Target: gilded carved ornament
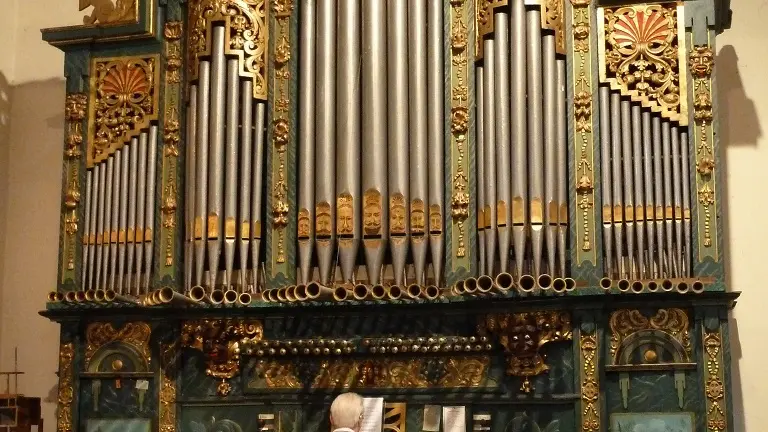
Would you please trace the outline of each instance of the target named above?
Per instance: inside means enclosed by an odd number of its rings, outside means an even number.
[[[151,332],[151,327],[146,322],[128,322],[118,329],[115,329],[111,323],[93,323],[88,326],[86,333],[85,368],[88,369],[91,361],[95,354],[103,347],[109,344],[118,343],[130,346],[141,358],[148,366],[151,359],[151,354],[149,343]]]
[[[498,314],[487,315],[486,320],[479,325],[479,334],[488,333],[496,336],[503,347],[507,361],[507,374],[523,378],[523,382],[520,390],[527,393],[531,392],[530,377],[539,375],[549,370],[549,366],[545,362],[541,349],[546,345],[552,342],[572,340],[572,332],[571,319],[568,313],[560,311],[541,311],[537,312]]]
[[[704,328],[704,340],[703,340],[706,364],[705,377],[706,415],[707,432],[721,432],[726,431],[727,427],[726,404],[726,392],[722,367],[722,346],[720,330],[710,331]]]
[[[580,350],[582,370],[581,373],[581,419],[582,421],[581,432],[600,432],[600,397],[599,378],[597,366],[598,359],[597,352],[598,344],[595,332],[589,333],[582,332],[580,339]]]
[[[616,364],[622,342],[632,334],[645,330],[656,330],[667,334],[681,344],[689,358],[692,354],[692,346],[689,331],[689,319],[686,311],[676,308],[660,309],[650,318],[645,316],[638,310],[619,310],[611,313],[609,324],[611,332],[610,353],[615,365]]]
[[[59,378],[57,402],[57,432],[72,432],[74,427],[72,413],[72,407],[74,399],[73,374],[74,345],[71,343],[60,344],[59,356]]]
[[[79,11],[82,11],[90,7],[94,7],[90,15],[83,16],[83,23],[86,25],[98,25],[111,24],[136,21],[138,12],[138,0],[79,0]]]
[[[178,343],[174,341],[173,343],[161,345],[161,381],[159,395],[160,404],[158,416],[159,418],[159,432],[176,432],[176,396],[177,392],[176,385],[176,366],[178,351]]]
[[[231,387],[228,381],[239,373],[240,363],[241,347],[246,344],[261,341],[263,337],[263,327],[261,321],[254,320],[234,319],[229,320],[219,319],[204,319],[206,320],[184,322],[182,329],[182,346],[202,352],[205,356],[207,365],[206,374],[221,381],[217,389],[218,394],[222,396],[229,394]]]

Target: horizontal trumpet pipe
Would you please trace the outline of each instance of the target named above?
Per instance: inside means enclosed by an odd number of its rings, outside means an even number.
[[[553,280],[551,276],[547,274],[542,274],[538,276],[537,282],[538,286],[543,289],[548,289],[552,286],[552,282]]]
[[[690,291],[690,287],[687,282],[683,281],[681,281],[677,283],[676,288],[677,291],[682,294],[688,293]]]
[[[704,292],[704,284],[699,280],[695,280],[691,285],[691,289],[693,293],[699,294]]]
[[[343,286],[338,286],[334,289],[333,296],[334,300],[339,301],[344,301],[348,299],[351,295],[350,291],[345,287]]]
[[[477,286],[477,281],[474,277],[470,277],[464,280],[464,290],[466,294],[469,294],[474,295],[477,291],[478,287]]]
[[[560,293],[565,292],[566,287],[566,283],[564,279],[562,278],[554,278],[552,282],[552,288],[555,292]]]
[[[263,296],[266,302],[277,303],[279,302],[277,295],[278,290],[276,289],[269,289],[264,292]]]
[[[75,291],[75,301],[81,303],[86,302],[87,300],[87,298],[85,292],[81,291],[77,291],[76,293]]]
[[[502,292],[508,291],[510,289],[514,286],[514,279],[510,273],[503,272],[497,275],[494,281],[495,286]]]
[[[210,293],[209,298],[210,303],[215,305],[219,305],[223,303],[224,299],[224,293],[223,291],[219,289],[215,289]]]
[[[76,292],[74,291],[69,291],[64,294],[64,301],[69,303],[73,303],[76,302]]]
[[[64,298],[63,294],[59,292],[55,291],[50,291],[47,297],[49,303],[50,302],[62,302]]]
[[[407,286],[406,290],[406,294],[409,298],[414,299],[418,299],[421,295],[421,287],[417,284],[411,284]]]
[[[94,289],[90,289],[84,292],[84,300],[90,302],[96,301],[95,300],[95,294],[96,290]]]
[[[386,288],[387,292],[387,297],[392,300],[397,300],[401,298],[402,296],[402,290],[398,285],[393,285]]]
[[[236,303],[238,298],[238,292],[232,289],[229,289],[224,292],[224,303],[230,305]]]
[[[636,280],[631,283],[631,291],[638,294],[643,292],[645,289],[645,285],[642,281]]]
[[[576,281],[572,278],[564,278],[565,282],[565,290],[568,292],[575,290],[576,285]]]
[[[94,295],[94,300],[97,302],[104,302],[106,297],[106,293],[105,290],[101,289],[97,289]]]
[[[237,304],[241,306],[246,306],[250,305],[253,299],[252,295],[250,293],[244,292],[238,296],[238,299]]]
[[[648,291],[654,293],[658,291],[659,289],[659,284],[654,280],[652,280],[647,283],[647,287]]]
[[[536,286],[536,281],[533,276],[529,275],[524,275],[520,277],[518,285],[522,292],[532,292]]]
[[[296,296],[296,292],[297,286],[293,285],[287,287],[285,292],[286,298],[289,302],[293,303],[298,301],[298,297]]]
[[[612,280],[609,278],[605,277],[605,278],[600,279],[599,284],[602,289],[608,291],[611,289],[612,285]]]
[[[491,293],[494,289],[494,285],[493,280],[490,276],[482,275],[477,280],[477,291],[484,294]]]
[[[308,299],[307,295],[306,286],[305,284],[300,284],[298,285],[297,285],[294,293],[297,300],[297,301],[302,302],[307,300]]]
[[[169,287],[163,287],[159,291],[155,291],[158,295],[158,299],[160,303],[167,304],[171,303],[178,304],[184,304],[199,305],[200,301],[184,295],[181,293],[175,291]]]
[[[662,279],[661,287],[663,291],[667,292],[671,292],[674,288],[672,281],[668,279],[664,279],[663,281]]]
[[[118,294],[113,290],[105,290],[105,301],[110,302],[117,302],[135,304],[139,304],[139,302],[135,299],[124,295]]]
[[[285,287],[281,287],[276,290],[276,295],[278,302],[287,302],[286,292],[286,288]]]
[[[204,301],[205,297],[205,290],[202,286],[198,285],[191,287],[188,293],[188,297],[194,301],[199,302]]]
[[[383,285],[377,284],[378,285],[373,285],[371,288],[371,296],[375,299],[379,300],[383,299],[387,297],[387,292]]]
[[[322,285],[316,282],[312,282],[307,285],[306,290],[308,300],[324,300],[329,299],[333,297],[334,290],[328,287]]]
[[[630,282],[626,279],[620,279],[618,283],[618,289],[622,292],[628,292],[630,289]]]
[[[464,280],[458,280],[454,285],[451,290],[451,291],[453,295],[462,295],[466,293],[465,284]]]
[[[440,292],[439,288],[435,285],[429,285],[425,286],[421,286],[421,296],[429,300],[433,300],[438,298],[440,294]]]
[[[358,284],[354,286],[352,291],[352,295],[354,299],[360,301],[366,300],[371,296],[371,291],[367,285],[362,284]]]

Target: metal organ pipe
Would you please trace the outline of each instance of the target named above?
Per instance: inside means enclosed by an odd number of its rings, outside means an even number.
[[[109,259],[111,242],[112,206],[112,192],[114,181],[114,156],[109,156],[106,162],[106,174],[105,193],[103,210],[104,212],[104,230],[98,234],[102,236],[102,258],[103,262],[101,279],[102,283],[97,286],[96,289],[104,289],[108,285],[109,275]]]
[[[621,277],[628,277],[636,279],[634,252],[635,241],[634,240],[635,229],[634,222],[634,183],[632,165],[632,124],[630,102],[629,100],[621,100],[621,165],[623,169],[623,199],[624,221],[626,237],[628,269]]]
[[[97,203],[96,220],[97,220],[95,233],[96,241],[96,265],[94,270],[95,276],[95,284],[90,287],[91,290],[101,286],[101,269],[103,262],[103,239],[104,219],[105,215],[104,208],[104,204],[106,180],[106,164],[98,164],[95,170],[95,174],[99,179],[97,187]]]
[[[239,198],[238,229],[237,243],[240,265],[239,282],[241,295],[246,293],[246,289],[248,282],[248,263],[251,228],[251,202],[252,188],[251,169],[252,165],[253,107],[253,84],[251,80],[244,80],[241,84],[240,99],[240,114],[241,118],[240,139],[240,145]],[[253,279],[253,286],[256,287],[256,279]],[[257,267],[257,262],[253,262],[254,268]],[[250,301],[250,297],[242,297],[246,299]]]
[[[636,226],[635,231],[637,243],[637,276],[641,279],[645,279],[647,274],[645,266],[645,217],[644,194],[644,184],[642,172],[642,128],[641,107],[637,104],[632,104],[631,109],[632,139],[632,164],[634,180],[634,217]]]
[[[645,191],[645,226],[648,243],[647,254],[648,270],[647,277],[654,278],[659,278],[658,269],[654,255],[655,251],[655,239],[654,230],[655,210],[653,188],[653,171],[652,148],[651,121],[651,113],[647,110],[642,110],[642,143],[643,165],[643,176]]]
[[[484,111],[485,101],[484,70],[484,66],[479,65],[475,68],[476,72],[476,85],[477,89],[476,106],[477,119],[476,122],[476,149],[477,154],[476,167],[478,173],[477,180],[478,197],[477,204],[478,219],[477,222],[478,228],[479,274],[482,275],[492,273],[486,269],[486,254],[485,217],[484,218],[486,204],[485,191],[486,187],[485,166],[485,115]]]
[[[666,262],[667,277],[674,277],[675,271],[673,247],[673,217],[672,178],[673,174],[672,169],[672,162],[670,129],[670,125],[669,121],[663,120],[662,125],[663,178],[664,200],[664,220],[666,248],[665,254]]]
[[[354,282],[355,262],[360,243],[361,232],[360,225],[361,214],[360,179],[360,95],[359,91],[360,79],[359,65],[360,53],[360,25],[359,21],[360,9],[359,0],[339,0],[338,39],[336,46],[338,50],[337,68],[336,133],[336,233],[338,241],[340,268],[344,282]]]
[[[190,85],[189,98],[189,104],[187,108],[187,128],[186,151],[186,184],[185,211],[185,249],[184,253],[185,271],[185,290],[191,290],[192,284],[194,267],[193,263],[194,251],[194,243],[195,239],[194,235],[196,187],[196,169],[195,171],[197,139],[196,135],[197,101],[197,85]]]
[[[512,201],[511,206],[515,260],[518,279],[522,276],[526,256],[525,252],[528,227],[530,223],[528,207],[528,152],[527,129],[528,120],[527,113],[526,96],[528,75],[526,67],[527,51],[527,36],[526,11],[524,0],[512,0],[511,11],[510,36],[511,64],[511,121],[512,173]]]
[[[230,288],[232,283],[232,274],[234,266],[238,220],[238,176],[243,174],[238,172],[239,121],[240,101],[239,92],[240,88],[239,69],[239,59],[227,59],[226,104],[226,127],[225,134],[226,138],[225,151],[224,213],[223,232],[219,234],[224,237],[224,255],[225,269],[223,281],[226,288]]]
[[[621,186],[621,149],[622,145],[621,138],[621,102],[620,95],[615,92],[611,92],[610,102],[611,122],[611,169],[613,186],[613,217],[614,229],[615,251],[618,262],[618,278],[624,278],[626,273],[623,253],[624,249],[624,231],[623,227],[624,217],[624,204]]]
[[[153,258],[154,211],[156,182],[156,167],[157,151],[158,129],[157,125],[151,125],[149,132],[149,143],[147,162],[148,169],[147,174],[146,212],[144,242],[144,286],[147,291],[150,289],[150,282]]]
[[[92,232],[91,224],[92,219],[91,204],[93,192],[93,173],[91,170],[87,170],[86,175],[86,185],[85,214],[84,228],[83,245],[83,253],[81,281],[82,289],[86,290],[90,288],[90,281],[88,280],[89,268],[89,259],[92,253],[92,248],[89,239]]]
[[[194,235],[195,239],[195,284],[199,286],[203,283],[207,229],[208,199],[208,170],[210,94],[210,62],[206,60],[200,60],[198,66],[198,74],[199,78],[197,88],[198,92],[197,101],[198,113],[196,117],[197,126],[196,183],[196,195]],[[205,280],[209,293],[212,288],[210,281]]]
[[[492,58],[488,59],[487,67],[493,67],[493,75],[494,92],[490,94],[494,98],[493,105],[495,111],[493,115],[495,122],[495,157],[487,158],[498,163],[496,170],[496,193],[495,202],[496,220],[491,223],[496,223],[500,265],[499,269],[500,273],[506,273],[508,269],[510,246],[510,235],[511,217],[510,206],[511,198],[510,183],[511,179],[510,144],[509,50],[508,34],[509,18],[507,12],[496,12],[493,17],[495,28],[493,44],[494,52]],[[490,257],[491,264],[487,267],[491,270],[494,258],[493,253]]]
[[[558,230],[557,243],[559,270],[559,276],[563,278],[567,277],[566,270],[566,248],[568,232],[567,219],[568,221],[568,211],[567,204],[568,200],[567,183],[567,128],[566,119],[567,115],[566,104],[566,83],[567,79],[566,70],[566,62],[564,58],[557,58],[557,87],[560,92],[556,95],[557,105],[557,154],[556,158],[557,176],[557,196]]]
[[[530,228],[533,257],[533,275],[540,275],[543,244],[542,232],[543,228],[543,206],[544,198],[543,193],[544,163],[543,128],[542,117],[543,112],[542,101],[542,70],[541,11],[535,7],[526,11],[527,25],[527,60],[528,140],[529,146],[528,150],[529,166],[528,172],[529,186]]]
[[[209,284],[212,288],[217,283],[217,273],[222,246],[223,225],[224,161],[225,88],[226,78],[224,47],[224,27],[220,25],[213,26],[212,37],[211,82],[210,87],[211,91],[209,125],[209,141],[208,216],[208,229],[207,234],[209,278]]]
[[[683,248],[684,246],[682,277],[691,277],[691,262],[692,258],[691,251],[691,220],[690,216],[691,208],[690,171],[689,146],[688,135],[687,131],[683,130],[680,139],[682,166],[681,180],[682,186],[682,206],[683,228]],[[694,292],[696,290],[694,285]]]
[[[544,226],[544,235],[547,253],[547,261],[550,274],[555,274],[555,263],[559,206],[556,200],[557,188],[556,178],[557,144],[558,125],[557,120],[557,65],[555,49],[555,34],[547,31],[542,37],[544,115],[544,202],[543,222]],[[560,94],[561,99],[564,94]]]
[[[410,168],[409,172],[411,205],[410,217],[411,221],[410,232],[411,248],[414,266],[416,284],[426,284],[425,273],[427,261],[427,249],[426,234],[429,228],[428,211],[425,206],[428,201],[428,153],[427,108],[428,104],[427,91],[427,21],[426,0],[408,0],[408,64],[409,80],[408,87],[410,93],[408,107],[410,147]]]
[[[335,87],[334,83],[336,56],[335,48],[336,12],[336,0],[318,0],[316,72],[316,149],[316,165],[321,168],[315,172],[315,200],[316,214],[315,227],[317,252],[321,285],[330,283],[332,262],[335,243],[336,208],[334,204],[335,158]]]
[[[683,182],[681,167],[679,131],[677,126],[671,126],[671,133],[672,161],[672,169],[674,224],[674,249],[670,252],[673,259],[673,277],[682,277],[683,273],[682,246],[683,244],[682,207],[682,187],[681,183]]]
[[[599,90],[600,100],[600,147],[602,156],[601,159],[601,197],[603,204],[602,214],[603,222],[603,245],[605,252],[606,273],[609,278],[614,277],[615,273],[614,263],[616,262],[613,249],[613,200],[611,174],[611,140],[610,91],[607,86],[601,86]]]
[[[262,229],[263,176],[264,156],[264,138],[266,118],[266,103],[257,101],[256,106],[254,123],[253,144],[252,181],[251,183],[253,194],[250,201],[251,205],[251,211],[252,227],[250,231],[251,266],[253,289],[253,293],[259,292],[258,283],[258,270],[260,263],[260,252]]]
[[[432,264],[434,279],[434,284],[440,286],[443,267],[443,254],[444,246],[442,224],[442,211],[444,204],[444,170],[442,161],[444,160],[444,136],[443,132],[444,118],[444,90],[443,42],[444,36],[442,1],[434,0],[427,0],[427,27],[428,31],[427,40],[427,58],[431,60],[427,62],[428,112],[427,124],[428,134],[428,148],[429,160],[434,162],[429,166],[429,183],[428,188],[429,206],[428,215]]]
[[[111,215],[111,228],[109,250],[109,254],[110,260],[108,272],[109,276],[108,289],[115,290],[115,279],[117,275],[117,254],[119,235],[120,199],[121,197],[121,184],[122,176],[121,172],[122,166],[122,150],[117,150],[114,155],[113,167],[112,186]]]
[[[123,292],[124,277],[127,272],[126,267],[127,233],[127,222],[129,195],[129,186],[130,152],[130,148],[134,146],[134,142],[132,140],[131,143],[123,148],[121,152],[121,188],[119,212],[118,254],[117,278],[117,294],[128,294]]]
[[[148,138],[146,132],[141,132],[139,139],[138,179],[135,238],[134,247],[136,251],[135,272],[135,277],[134,284],[137,294],[142,294],[141,277],[144,250],[143,245],[145,230],[145,217],[147,188],[147,164],[146,160],[147,156]]]
[[[402,286],[405,282],[405,268],[410,232],[410,198],[408,176],[409,165],[408,64],[407,0],[390,0],[387,4],[387,29],[388,33],[387,44],[388,51],[387,74],[388,113],[387,118],[389,163],[387,168],[389,172],[390,236],[390,246],[395,284]]]
[[[654,115],[652,119],[653,155],[654,200],[655,206],[655,230],[656,238],[657,262],[659,277],[666,275],[666,266],[664,260],[664,239],[663,235],[664,203],[664,199],[662,193],[663,189],[661,140],[661,120],[658,115]]]
[[[486,251],[486,273],[494,275],[494,266],[495,260],[497,227],[496,186],[495,119],[495,97],[496,92],[494,74],[494,40],[486,39],[484,44],[483,92],[484,132],[483,136],[484,158],[485,198],[486,205],[484,211]]]
[[[314,187],[314,174],[315,154],[314,150],[315,84],[315,57],[316,41],[315,28],[316,18],[315,14],[316,4],[315,0],[302,0],[300,9],[301,17],[300,27],[299,64],[300,72],[299,76],[298,171],[299,184],[298,195],[299,216],[298,221],[298,252],[299,260],[298,283],[303,284],[310,283],[312,254],[314,245],[314,222],[315,218]]]

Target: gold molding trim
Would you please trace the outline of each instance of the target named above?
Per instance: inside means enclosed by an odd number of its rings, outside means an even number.
[[[496,335],[504,349],[507,362],[507,375],[524,378],[520,390],[528,394],[533,390],[530,381],[530,377],[539,375],[549,370],[549,366],[545,362],[545,357],[541,352],[542,347],[552,342],[572,340],[572,327],[570,313],[563,311],[539,311],[533,312],[498,314],[490,314],[478,325],[478,334],[488,333]]]
[[[62,284],[67,278],[74,278],[76,247],[77,235],[79,228],[78,208],[81,197],[81,189],[79,181],[83,139],[83,121],[86,117],[88,100],[88,96],[83,93],[71,93],[66,96],[65,105],[66,132],[65,143],[65,164],[64,168],[65,176],[65,190],[63,202],[65,209],[63,216],[63,223],[65,239],[63,243],[61,277]]]
[[[671,3],[647,4],[631,6],[598,8],[598,22],[605,30],[598,33],[600,80],[644,107],[684,126],[688,124],[687,78],[686,70],[684,6],[676,1]]]
[[[593,85],[594,77],[592,62],[590,35],[592,6],[585,0],[571,0],[571,55],[575,58],[572,62],[573,114],[572,121],[574,125],[573,142],[569,144],[573,150],[576,182],[575,186],[577,205],[576,215],[581,220],[575,223],[576,237],[577,243],[574,247],[576,265],[582,265],[588,262],[597,266],[597,252],[595,246],[596,219],[594,208],[594,168],[595,136],[593,132],[593,94],[596,90]],[[561,222],[567,225],[567,211],[561,211]]]
[[[613,364],[616,364],[622,343],[626,338],[637,332],[645,330],[656,330],[666,333],[673,339],[680,343],[690,359],[692,355],[692,347],[689,330],[689,317],[686,310],[676,308],[660,309],[650,319],[637,310],[624,309],[613,312],[610,317],[609,324],[611,332],[610,353]]]
[[[159,432],[176,432],[176,397],[177,391],[176,386],[176,382],[178,347],[178,342],[174,341],[173,343],[161,345],[161,380],[159,392],[159,408],[158,412]]]
[[[719,327],[716,331],[710,331],[704,328],[703,333],[704,356],[706,364],[705,377],[706,417],[707,432],[722,432],[727,430],[726,399],[726,388],[724,384],[723,358],[722,349],[721,335]]]
[[[407,410],[405,402],[387,402],[384,404],[383,427],[384,432],[390,431],[393,432],[406,432],[406,418]]]
[[[452,192],[451,201],[452,229],[452,254],[458,258],[470,259],[465,222],[469,216],[470,193],[469,188],[471,173],[469,167],[469,126],[471,122],[470,105],[470,67],[474,63],[470,61],[470,12],[469,8],[470,0],[450,0],[450,34],[451,66],[449,71],[451,83],[451,154],[452,174],[451,188]],[[458,260],[452,260],[454,272],[460,267]]]
[[[197,80],[199,58],[211,55],[211,30],[213,22],[223,22],[225,26],[225,54],[239,56],[240,77],[253,79],[253,95],[255,99],[267,101],[267,73],[268,39],[269,35],[267,13],[268,0],[189,0],[189,17],[190,29],[188,53],[189,81]],[[273,8],[279,8],[286,0],[273,1]]]
[[[158,120],[159,66],[161,57],[157,54],[152,55],[96,58],[91,60],[88,129],[87,168],[103,161],[139,134],[141,130],[149,127],[150,122]]]
[[[72,407],[74,400],[73,362],[74,356],[74,345],[71,343],[60,344],[59,357],[59,376],[57,403],[58,407],[57,412],[57,432],[72,432],[74,428],[72,412]]]
[[[716,180],[715,171],[716,167],[714,142],[712,77],[714,66],[714,54],[712,48],[707,45],[692,46],[690,53],[690,70],[693,80],[693,117],[695,125],[691,127],[693,148],[695,148],[697,205],[698,223],[697,229],[699,242],[698,252],[698,261],[702,261],[706,257],[710,257],[716,262],[719,258],[716,222]]]
[[[601,410],[600,401],[600,390],[598,368],[599,361],[598,350],[598,339],[595,331],[588,333],[581,332],[579,345],[580,347],[581,371],[581,432],[598,432],[601,430],[600,415]]]
[[[130,322],[125,324],[120,329],[115,329],[111,323],[92,323],[88,325],[86,332],[86,346],[84,360],[85,369],[87,370],[94,355],[104,346],[111,343],[120,343],[133,347],[138,355],[149,365],[151,358],[151,354],[149,343],[151,332],[151,328],[148,323],[142,322]]]

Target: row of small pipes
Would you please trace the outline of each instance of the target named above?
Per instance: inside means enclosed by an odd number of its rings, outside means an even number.
[[[411,284],[405,287],[398,285],[385,285],[381,284],[371,285],[360,284],[352,285],[339,285],[333,288],[323,286],[315,282],[305,285],[301,284],[283,288],[266,290],[263,294],[264,301],[271,303],[293,303],[309,301],[325,301],[332,300],[337,302],[351,300],[361,301],[374,300],[391,300],[408,299],[415,300],[419,299],[432,300],[437,299],[441,293],[440,289],[435,285],[425,285]]]
[[[600,280],[600,286],[604,291],[609,291],[615,288],[624,293],[632,293],[639,294],[645,292],[655,293],[656,292],[677,292],[682,294],[691,293],[699,294],[705,291],[704,281],[691,279],[669,279],[651,280],[647,281],[639,280],[630,281],[626,279],[622,279],[615,281],[609,278],[604,278]]]
[[[558,293],[569,292],[574,290],[576,286],[575,280],[571,278],[553,278],[549,275],[543,274],[536,278],[530,275],[525,275],[520,278],[516,285],[510,273],[501,273],[494,279],[487,275],[483,275],[477,278],[471,277],[457,282],[451,289],[453,295],[466,295],[470,296],[483,295],[504,294],[513,289],[521,293],[530,293],[540,290],[551,290]]]

